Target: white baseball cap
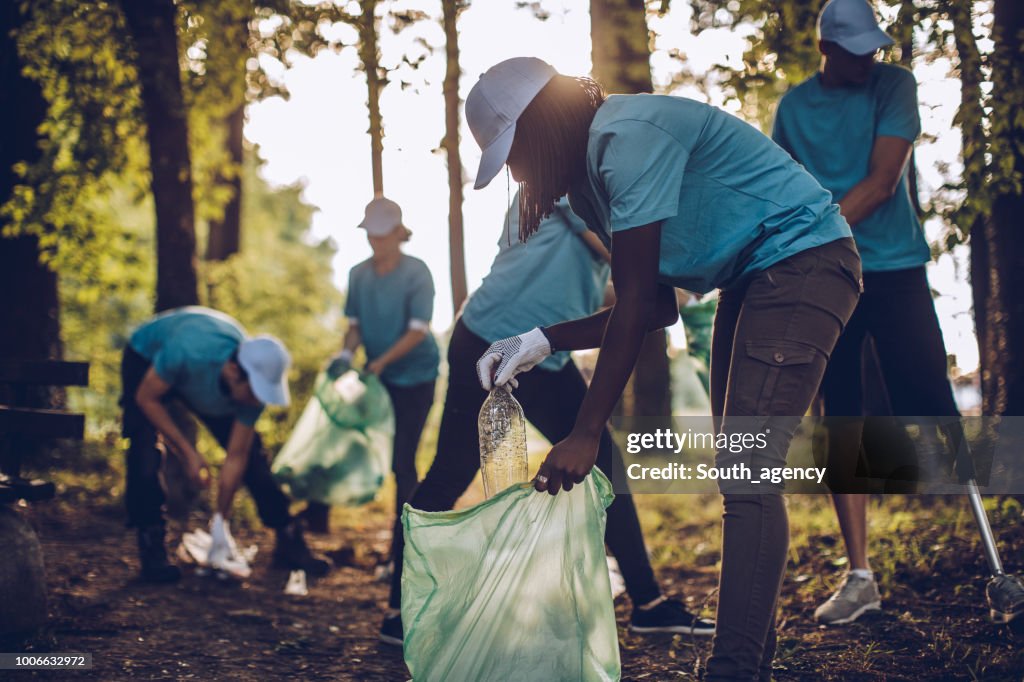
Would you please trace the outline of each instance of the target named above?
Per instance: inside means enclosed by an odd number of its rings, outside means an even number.
[[[517,120],[533,99],[557,72],[552,66],[537,58],[529,57],[519,57],[500,62],[483,74],[470,92],[465,103],[465,112],[468,125],[482,151],[482,155],[475,182],[474,189],[482,189],[495,177],[505,163],[513,142]]]
[[[866,0],[829,0],[820,12],[817,25],[818,39],[836,43],[852,54],[861,56],[871,54],[881,48],[893,44],[893,40],[879,27],[874,11]]]
[[[363,221],[357,226],[366,230],[370,237],[380,237],[385,236],[402,224],[402,211],[398,204],[386,198],[380,197],[374,199],[366,206]]]
[[[254,395],[261,403],[279,406],[288,406],[290,399],[287,378],[287,372],[291,362],[290,355],[281,341],[271,335],[259,335],[245,340],[239,345],[238,362],[246,372]]]

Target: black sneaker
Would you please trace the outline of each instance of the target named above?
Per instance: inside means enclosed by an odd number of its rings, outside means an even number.
[[[292,570],[304,570],[310,577],[321,577],[327,574],[332,566],[328,561],[313,554],[308,547],[305,541],[300,524],[294,518],[286,527],[277,530],[277,540],[273,554],[273,562],[276,567]]]
[[[666,599],[646,611],[634,607],[631,618],[630,630],[637,633],[674,633],[698,636],[712,636],[715,631],[715,622],[694,615],[687,611],[682,602],[672,599]]]
[[[141,567],[141,577],[143,581],[153,583],[170,583],[178,581],[181,577],[180,569],[176,566],[169,563],[164,544],[164,528],[161,524],[138,530],[138,544]]]
[[[401,647],[404,643],[404,635],[401,614],[385,617],[382,623],[379,635],[380,641],[387,644]]]

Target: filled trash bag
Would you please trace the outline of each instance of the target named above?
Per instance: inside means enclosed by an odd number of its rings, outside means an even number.
[[[479,505],[460,511],[424,512],[405,505],[402,518],[405,531],[404,569],[402,576],[402,607],[405,660],[415,682],[470,681],[604,681],[620,679],[620,663],[616,626],[604,546],[605,510],[613,498],[610,482],[596,467],[583,483],[556,496],[535,492],[529,482],[513,486]]]
[[[273,462],[272,473],[292,498],[319,502],[331,505],[357,505],[367,503],[373,499],[390,471],[394,420],[388,392],[376,377],[349,370],[333,381],[322,372],[317,378],[313,397],[309,400],[286,443]]]

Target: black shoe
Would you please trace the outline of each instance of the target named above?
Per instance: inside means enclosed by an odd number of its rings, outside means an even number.
[[[141,577],[143,581],[153,583],[170,583],[178,581],[182,576],[179,568],[169,563],[164,545],[164,528],[161,524],[138,530],[138,543],[141,567]]]
[[[697,636],[712,636],[715,631],[715,622],[698,617],[687,611],[682,602],[672,599],[666,599],[646,611],[634,607],[631,618],[630,630],[637,633],[676,633]]]
[[[273,562],[276,567],[292,570],[304,570],[310,577],[321,577],[327,574],[331,567],[330,563],[325,559],[315,556],[309,549],[305,541],[300,524],[294,518],[286,527],[277,530],[277,540],[273,555]]]
[[[379,635],[380,641],[387,644],[401,647],[404,643],[404,635],[401,614],[385,617],[382,623]]]

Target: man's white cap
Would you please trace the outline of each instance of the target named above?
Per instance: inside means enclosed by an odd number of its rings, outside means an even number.
[[[513,142],[517,120],[533,99],[558,71],[540,59],[529,57],[519,57],[500,62],[483,74],[470,92],[465,103],[465,111],[468,124],[482,152],[474,189],[482,189],[495,177],[505,163]]]
[[[271,335],[259,335],[242,341],[238,351],[238,361],[247,374],[254,395],[261,403],[279,406],[288,406],[290,399],[287,378],[287,374],[291,361],[290,355],[281,341]]]
[[[874,11],[866,0],[829,0],[819,14],[817,29],[819,39],[836,43],[852,54],[861,56],[873,53],[880,48],[893,44],[893,40],[879,27]]]
[[[364,228],[371,237],[384,237],[402,224],[402,213],[398,204],[386,198],[380,197],[373,199],[366,207],[363,221],[357,227]]]

